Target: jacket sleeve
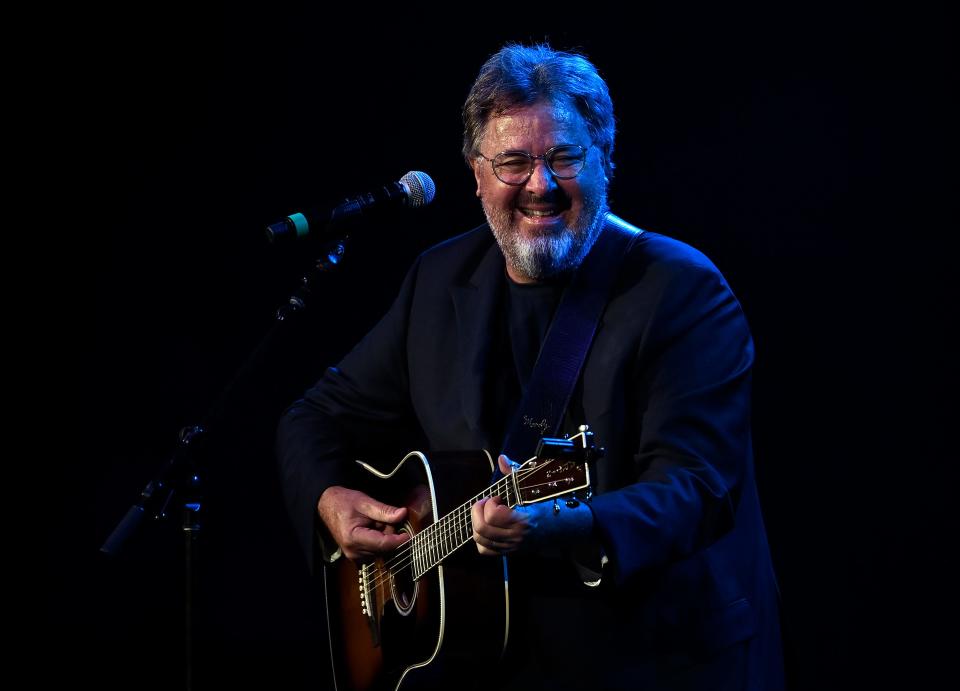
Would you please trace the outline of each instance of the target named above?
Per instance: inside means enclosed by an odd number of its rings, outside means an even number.
[[[419,260],[408,273],[389,311],[337,366],[328,368],[319,381],[285,411],[278,425],[276,448],[282,490],[298,539],[312,569],[318,556],[328,560],[337,549],[318,516],[315,508],[325,488],[335,485],[354,486],[356,481],[355,460],[360,453],[375,453],[390,446],[402,448],[405,444],[396,437],[409,437],[415,425],[411,411],[406,351],[407,326],[418,269]]]
[[[639,342],[634,374],[629,385],[627,415],[628,437],[633,440],[620,462],[631,463],[632,484],[598,495],[592,501],[596,530],[619,584],[631,580],[646,569],[660,567],[682,559],[713,542],[732,527],[740,483],[751,461],[750,419],[750,375],[753,359],[753,344],[743,312],[719,271],[699,253],[693,260],[648,268],[655,289],[643,311],[650,309]]]

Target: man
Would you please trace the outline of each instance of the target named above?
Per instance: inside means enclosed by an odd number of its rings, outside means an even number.
[[[487,224],[425,252],[411,269],[391,310],[354,350],[286,413],[279,429],[278,450],[286,495],[302,543],[310,556],[364,560],[396,549],[409,538],[396,530],[408,509],[383,503],[357,490],[351,462],[387,436],[436,449],[473,448],[501,449],[559,302],[601,234],[626,227],[636,235],[620,267],[565,416],[570,430],[586,421],[607,453],[595,466],[591,501],[546,502],[512,510],[495,496],[472,506],[473,538],[482,555],[511,554],[511,641],[521,652],[490,681],[509,688],[775,689],[782,686],[776,589],[754,484],[749,425],[751,338],[740,308],[720,273],[700,252],[665,237],[631,228],[608,212],[605,195],[613,169],[614,119],[606,84],[584,57],[537,46],[507,45],[484,65],[464,106],[464,155],[475,177]],[[518,460],[499,456],[500,471],[510,473]]]

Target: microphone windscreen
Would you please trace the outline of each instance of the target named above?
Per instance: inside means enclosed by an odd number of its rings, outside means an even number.
[[[407,203],[410,207],[415,208],[429,204],[433,201],[435,194],[435,186],[434,182],[429,175],[421,171],[409,171],[400,179],[400,183],[404,185],[409,192]]]

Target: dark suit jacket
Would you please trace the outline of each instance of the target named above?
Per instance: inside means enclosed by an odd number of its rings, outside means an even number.
[[[535,589],[542,626],[531,629],[527,643],[538,670],[552,669],[573,687],[584,683],[593,688],[728,688],[778,689],[782,682],[776,588],[755,488],[750,433],[750,376],[754,348],[743,313],[722,275],[706,257],[685,244],[648,231],[639,237],[625,260],[587,359],[567,418],[589,423],[607,454],[594,470],[594,530],[608,558],[600,589]],[[503,316],[497,313],[505,279],[504,260],[486,225],[425,251],[410,270],[390,311],[354,349],[283,416],[277,440],[283,485],[300,540],[311,560],[317,551],[315,506],[326,486],[352,484],[352,460],[382,439],[437,449],[491,448],[488,385],[499,363],[492,361],[492,336]]]

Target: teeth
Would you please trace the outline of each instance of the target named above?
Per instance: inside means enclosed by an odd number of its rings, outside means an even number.
[[[557,212],[553,210],[547,211],[536,210],[526,209],[522,209],[522,212],[526,215],[538,217],[542,217],[555,215]]]

